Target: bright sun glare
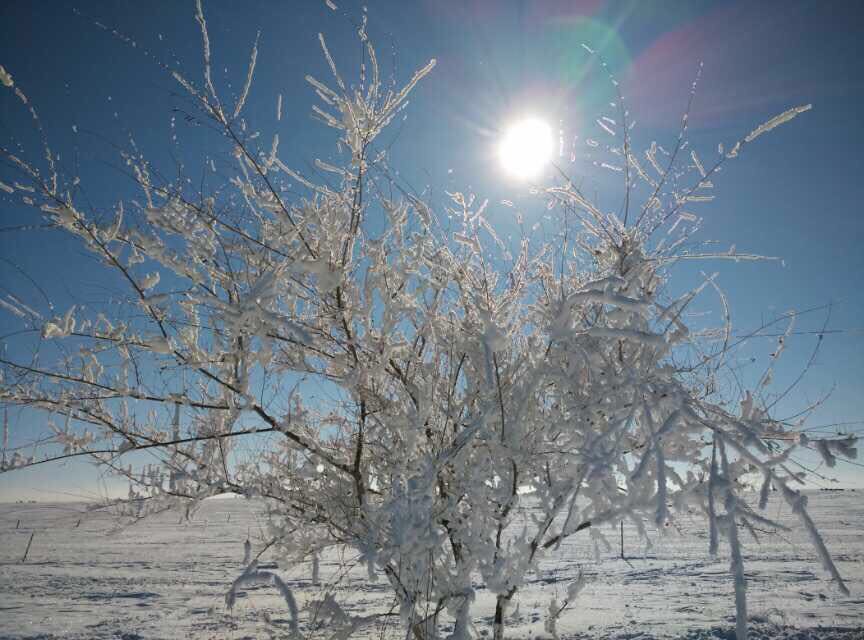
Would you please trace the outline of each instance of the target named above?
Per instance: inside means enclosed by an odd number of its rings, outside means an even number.
[[[552,129],[548,124],[537,118],[526,118],[513,123],[506,130],[499,146],[499,158],[505,170],[514,177],[527,180],[537,177],[551,158],[554,147]]]

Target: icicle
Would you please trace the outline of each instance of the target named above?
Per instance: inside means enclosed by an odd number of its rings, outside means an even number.
[[[719,440],[719,448],[722,464],[723,474],[727,483],[725,503],[726,512],[724,519],[730,550],[730,571],[734,578],[734,587],[736,610],[736,640],[747,640],[748,622],[747,618],[746,583],[741,547],[736,524],[737,508],[737,499],[729,483],[732,479],[728,461],[723,441]]]
[[[657,502],[655,522],[660,532],[667,521],[667,492],[664,454],[662,444],[659,438],[655,442],[655,455],[657,466]]]
[[[9,437],[8,432],[8,407],[4,407],[3,435],[2,440],[2,460],[0,460],[0,469],[6,469],[6,461]]]
[[[829,572],[843,594],[848,596],[850,592],[831,558],[822,538],[815,526],[806,509],[807,497],[789,489],[784,483],[782,487],[784,497],[794,513],[796,513],[807,531],[815,548],[824,568]]]
[[[712,557],[716,557],[718,549],[718,531],[714,492],[717,484],[717,457],[716,453],[717,445],[717,435],[715,432],[710,466],[708,488],[708,504],[709,526],[709,553]]]

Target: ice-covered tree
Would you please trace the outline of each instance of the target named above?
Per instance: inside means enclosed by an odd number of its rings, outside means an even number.
[[[632,148],[628,113],[621,97],[600,125],[610,137],[608,168],[620,174],[621,211],[607,212],[564,174],[534,189],[535,199],[556,213],[560,232],[544,244],[525,235],[512,252],[485,215],[491,204],[458,192],[442,210],[401,186],[377,137],[405,106],[407,96],[434,67],[434,59],[400,86],[383,74],[363,25],[358,33],[365,50],[362,71],[353,82],[342,76],[320,37],[331,79],[306,78],[317,96],[313,115],[337,133],[342,163],[316,162],[326,180],[306,176],[280,158],[278,134],[263,140],[243,115],[258,56],[254,49],[240,94],[229,100],[215,87],[206,19],[199,3],[197,18],[203,39],[204,75],[198,81],[172,70],[173,77],[195,106],[194,117],[221,132],[231,177],[201,190],[181,172],[173,179],[132,146],[121,155],[139,193],[118,200],[112,211],[90,209],[76,176],[64,174],[46,140],[41,154],[2,146],[5,198],[31,207],[37,220],[73,237],[125,286],[125,305],[73,306],[52,317],[34,301],[4,299],[2,307],[43,340],[40,356],[24,362],[3,352],[0,402],[26,410],[54,431],[35,458],[4,450],[3,471],[81,455],[130,480],[127,513],[138,518],[173,506],[189,510],[208,496],[230,491],[267,502],[272,545],[286,555],[311,561],[332,546],[346,546],[360,553],[372,580],[380,575],[393,588],[405,626],[418,640],[433,638],[446,617],[455,640],[473,636],[472,610],[478,579],[496,596],[492,636],[503,639],[507,608],[532,571],[570,535],[599,536],[598,525],[621,521],[662,526],[685,508],[705,512],[711,554],[728,544],[736,596],[738,638],[746,637],[746,603],[741,534],[753,525],[779,526],[744,499],[744,489],[760,484],[762,509],[772,486],[780,491],[809,533],[828,573],[846,589],[808,513],[787,458],[798,446],[815,446],[830,465],[837,455],[855,456],[851,439],[811,442],[773,417],[764,392],[772,371],[734,397],[718,393],[732,334],[728,313],[715,341],[688,328],[686,310],[701,293],[723,295],[711,276],[685,295],[669,296],[669,266],[695,256],[685,245],[699,226],[689,209],[710,198],[716,173],[758,137],[809,108],[793,108],[758,127],[732,146],[703,161],[688,145],[686,116],[670,151],[654,144],[641,154]],[[283,592],[298,625],[293,595],[280,577],[250,564],[227,590],[229,605],[243,584],[271,581]],[[16,100],[40,122],[12,70],[0,69],[4,100]],[[320,605],[335,627],[353,629],[357,625],[330,599]],[[159,457],[160,464],[126,464],[124,456],[146,450]],[[562,604],[552,602],[547,630],[582,585],[579,581]],[[312,382],[327,389],[328,400],[308,401]],[[733,252],[714,257],[740,260],[754,257]]]

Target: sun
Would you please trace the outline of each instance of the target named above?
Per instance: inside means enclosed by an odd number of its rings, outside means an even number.
[[[540,118],[531,117],[519,120],[511,124],[505,131],[499,146],[499,158],[505,171],[513,177],[524,180],[529,180],[537,177],[551,159],[554,148],[552,128]]]

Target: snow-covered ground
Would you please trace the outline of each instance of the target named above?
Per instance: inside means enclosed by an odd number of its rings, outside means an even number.
[[[188,523],[175,514],[163,514],[119,531],[110,515],[70,504],[0,505],[0,638],[226,639],[288,637],[288,611],[273,586],[252,587],[241,594],[233,611],[226,610],[224,597],[232,580],[242,571],[243,543],[249,534],[255,552],[262,542],[264,522],[259,504],[239,499],[209,500]],[[652,531],[650,549],[625,525],[625,560],[619,559],[619,529],[604,529],[612,548],[601,548],[599,563],[587,531],[574,536],[543,563],[539,573],[517,599],[507,637],[545,638],[544,620],[551,596],[562,595],[580,569],[589,577],[589,584],[557,623],[561,638],[613,638],[630,640],[673,637],[698,639],[734,637],[732,586],[726,558],[708,559],[706,525],[700,517],[680,517],[660,535]],[[811,493],[810,509],[852,593],[845,598],[830,584],[802,530],[784,534],[760,533],[758,542],[744,536],[752,633],[754,638],[864,638],[864,491]],[[282,576],[298,597],[302,633],[309,633],[311,612],[307,604],[329,590],[348,613],[355,616],[397,610],[385,580],[370,583],[365,567],[356,566],[352,553],[327,555],[321,562],[321,587],[312,586],[310,564],[295,565],[265,553],[261,561]],[[382,621],[351,637],[400,637],[396,614],[382,631]],[[477,631],[488,630],[493,598],[479,590]],[[794,526],[794,516],[777,499],[769,505],[769,515]],[[35,533],[26,563],[21,562],[29,538]]]

